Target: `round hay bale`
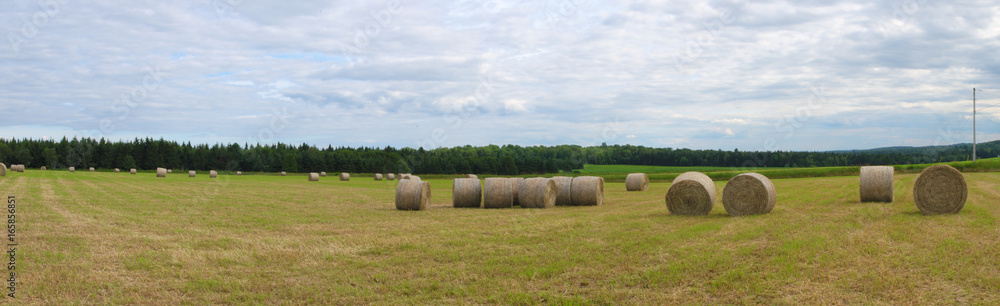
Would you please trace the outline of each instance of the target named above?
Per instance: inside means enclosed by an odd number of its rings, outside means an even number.
[[[507,178],[512,181],[512,185],[514,189],[513,192],[513,201],[512,205],[517,206],[521,205],[520,204],[519,197],[519,192],[521,188],[525,181],[525,179],[523,178]]]
[[[377,181],[381,181],[383,179],[383,175],[379,173],[376,173],[374,176],[374,180]]]
[[[320,176],[322,177],[326,177],[327,175],[327,173],[325,172],[320,172]]]
[[[914,183],[913,196],[915,204],[922,214],[926,215],[947,214],[952,214],[959,213],[963,208],[968,196],[968,188],[964,176],[956,169],[948,165],[934,165],[923,170]]]
[[[130,174],[136,174],[137,172],[138,171],[134,168],[131,168],[130,170]]]
[[[167,173],[169,174],[172,173],[172,169],[167,169]]]
[[[698,172],[687,172],[680,175],[674,179],[665,197],[666,205],[671,214],[678,215],[707,215],[712,209],[716,199],[716,187],[713,181],[705,174]]]
[[[861,202],[882,202],[891,203],[894,199],[894,187],[893,182],[894,168],[890,166],[865,166],[860,168],[860,176],[859,193]]]
[[[465,177],[468,178],[478,179],[478,176],[474,174],[466,174]]]
[[[281,176],[285,176],[287,175],[285,171],[281,171],[280,174]]]
[[[5,164],[1,163],[0,164],[0,176],[6,176],[8,170]]]
[[[568,206],[572,205],[571,187],[573,178],[571,177],[559,176],[555,176],[550,179],[556,184],[557,191],[556,202],[556,206]]]
[[[25,165],[23,164],[19,164],[18,167],[18,172],[23,173],[25,170]]]
[[[189,170],[189,174],[188,172],[189,177],[195,177],[196,175],[196,171],[192,170]]]
[[[70,172],[75,172],[75,167],[69,167],[68,170]]]
[[[94,172],[95,171],[94,167],[89,167],[89,172]]]
[[[430,202],[431,195],[429,182],[418,181],[414,180],[400,180],[396,187],[395,202],[397,210],[425,210]]]
[[[573,206],[597,206],[603,204],[603,188],[604,182],[603,178],[591,176],[584,176],[580,177],[572,178],[571,189],[571,201]]]
[[[627,191],[647,191],[649,183],[649,178],[647,174],[643,173],[632,173],[627,175],[625,184]]]
[[[210,178],[217,178],[218,174],[217,171],[214,170],[210,170]]]
[[[339,176],[340,181],[349,181],[350,179],[350,174],[345,172],[346,173],[340,173]]]
[[[396,177],[395,174],[391,173],[388,173],[386,176],[387,180],[395,180]]]
[[[453,207],[458,208],[480,208],[482,201],[482,187],[479,179],[471,178],[459,178],[454,179],[453,188]]]
[[[164,168],[157,168],[156,171],[156,177],[161,178],[165,178],[166,176],[166,169]]]
[[[408,179],[411,180],[421,181],[421,178],[419,176],[411,175],[407,175]]]
[[[514,183],[515,181],[507,178],[491,177],[485,179],[483,190],[483,208],[511,208],[513,205]]]
[[[521,185],[518,194],[521,208],[551,208],[555,206],[557,190],[556,184],[553,180],[546,178],[530,178],[523,181]]]
[[[41,165],[40,170],[46,170],[48,169],[44,166],[42,166]]]
[[[242,171],[236,171],[236,175],[242,175]]]
[[[308,177],[308,181],[319,181],[319,174],[317,173],[310,173]]]
[[[729,216],[739,216],[769,213],[774,207],[776,203],[777,194],[774,185],[766,176],[756,173],[746,173],[735,176],[725,186],[723,192],[723,206]]]
[[[114,168],[114,173],[120,173],[120,169],[118,168]]]

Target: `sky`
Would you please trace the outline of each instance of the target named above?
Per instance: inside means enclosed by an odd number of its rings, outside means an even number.
[[[293,1],[205,0],[197,1],[140,1],[0,0],[0,114],[0,137],[47,139],[86,137],[125,140],[145,137],[196,143],[277,143],[346,146],[426,148],[515,144],[520,146],[627,144],[670,148],[813,151],[972,143],[972,88],[977,87],[977,141],[1000,140],[1000,5],[995,1],[601,1],[597,0]]]

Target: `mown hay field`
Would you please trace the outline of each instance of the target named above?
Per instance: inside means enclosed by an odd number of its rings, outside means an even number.
[[[302,174],[186,177],[178,172],[159,179],[152,173],[28,171],[0,177],[0,194],[16,196],[18,201],[17,304],[65,304],[88,303],[137,304],[292,303],[347,304],[370,303],[414,304],[492,303],[513,304],[560,303],[629,304],[731,303],[837,304],[842,303],[923,303],[1000,304],[1000,173],[965,173],[969,188],[968,202],[958,215],[923,216],[913,203],[912,188],[916,174],[895,175],[895,203],[859,203],[858,177],[773,179],[779,197],[770,214],[736,218],[727,216],[721,204],[724,181],[715,182],[719,196],[707,216],[670,216],[663,199],[670,183],[653,181],[646,192],[627,192],[624,183],[608,181],[602,206],[497,209],[451,208],[451,179],[429,179],[433,190],[432,205],[425,211],[397,211],[393,203],[395,181],[354,180],[343,182],[331,176],[309,183]]]

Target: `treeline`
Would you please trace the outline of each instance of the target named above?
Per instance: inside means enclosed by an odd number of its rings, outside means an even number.
[[[584,147],[573,145],[520,147],[516,145],[442,148],[431,150],[387,147],[383,148],[317,147],[304,144],[297,146],[279,143],[271,145],[249,144],[193,144],[147,138],[124,142],[113,142],[102,139],[67,139],[62,140],[0,139],[0,162],[7,164],[23,164],[30,168],[45,166],[54,169],[68,166],[151,170],[160,167],[185,170],[217,170],[263,172],[357,172],[361,173],[392,172],[447,174],[473,173],[510,175],[567,171],[582,169],[584,164],[616,164],[678,166],[755,167],[810,167],[928,163],[968,160],[972,145],[960,145],[920,148],[898,148],[861,151],[823,152],[754,152],[660,148],[626,145]],[[1000,156],[1000,142],[979,144],[978,153],[980,158]]]

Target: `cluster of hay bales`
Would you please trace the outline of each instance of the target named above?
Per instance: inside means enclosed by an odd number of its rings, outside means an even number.
[[[320,175],[318,173],[312,172],[314,173],[310,173],[308,177],[308,181],[319,181],[319,179]]]
[[[482,201],[482,187],[478,178],[459,178],[454,180],[453,191],[453,207],[458,208],[480,208]]]
[[[214,170],[210,170],[210,178],[217,178],[218,174],[217,171]]]
[[[156,177],[161,178],[165,178],[167,173],[165,168],[157,168],[156,171]]]
[[[430,202],[431,195],[429,182],[414,180],[400,180],[396,186],[395,203],[397,210],[425,210]]]
[[[860,174],[859,193],[861,202],[882,202],[891,203],[894,199],[894,189],[893,182],[894,168],[890,166],[865,166],[860,168]]]
[[[130,170],[130,174],[136,174],[137,172],[138,171],[134,168],[131,168]]]
[[[776,190],[772,182],[766,176],[756,173],[745,173],[736,176],[728,181],[723,190],[723,206],[727,213],[732,216],[739,216],[761,214],[769,213],[774,207],[776,203],[777,195]]]
[[[643,173],[632,173],[627,175],[625,183],[627,191],[647,191],[649,184],[649,178],[647,174]]]
[[[188,175],[190,177],[195,177],[196,175],[196,171],[192,170],[189,170]],[[165,170],[164,171],[165,173]]]
[[[706,215],[711,211],[714,205],[716,197],[716,188],[714,182],[705,174],[698,172],[687,172],[680,175],[674,179],[665,197],[666,205],[671,214],[680,215]]]
[[[12,164],[10,168],[10,171],[13,172],[18,172],[23,173],[25,168],[23,164]]]
[[[396,178],[395,174],[391,173],[387,173],[389,174],[386,174],[386,179],[392,181],[390,180],[395,180]]]
[[[349,181],[350,179],[350,174],[345,172],[341,173],[340,172],[339,177],[340,181]]]
[[[68,168],[68,172],[75,172],[75,167],[71,167],[73,166],[69,167]]]
[[[374,180],[377,181],[381,181],[383,179],[383,175],[381,173],[378,173],[374,174]]]
[[[968,196],[968,188],[964,176],[956,169],[948,165],[933,165],[923,170],[914,183],[913,192],[914,203],[923,215],[952,214],[960,212],[963,208]]]
[[[520,186],[518,194],[520,206],[524,208],[551,208],[555,206],[557,190],[555,182],[547,178],[530,178],[524,180]]]

